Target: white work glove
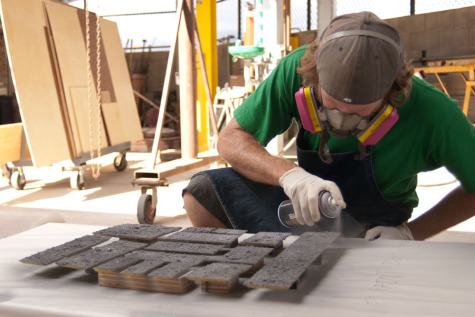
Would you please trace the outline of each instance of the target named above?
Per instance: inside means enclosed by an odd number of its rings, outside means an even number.
[[[394,227],[382,226],[378,226],[371,229],[366,232],[365,239],[372,241],[376,239],[381,239],[404,240],[414,240],[413,236],[411,232],[406,223],[401,224],[401,225]]]
[[[296,219],[301,225],[305,224],[311,226],[320,220],[319,203],[319,196],[320,192],[325,190],[330,192],[337,205],[338,205],[345,209],[346,206],[341,193],[337,185],[333,182],[325,180],[307,172],[302,167],[294,167],[283,174],[279,180],[280,185],[283,187],[284,191],[291,200],[294,208]]]

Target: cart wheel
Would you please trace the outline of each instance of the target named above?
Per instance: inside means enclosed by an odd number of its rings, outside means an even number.
[[[153,224],[156,213],[156,209],[152,204],[152,196],[147,194],[142,194],[140,197],[138,202],[137,213],[138,222],[141,224]]]
[[[114,160],[114,166],[117,171],[121,171],[125,170],[127,166],[127,162],[125,153],[121,153],[121,154],[115,157]]]
[[[82,172],[83,171],[74,171],[70,178],[70,187],[75,190],[81,190],[85,188],[84,176]]]
[[[14,170],[11,175],[10,182],[11,184],[15,189],[20,190],[24,189],[26,182],[26,180],[24,174],[19,170]]]

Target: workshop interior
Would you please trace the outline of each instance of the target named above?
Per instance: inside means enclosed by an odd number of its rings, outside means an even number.
[[[369,240],[340,236],[342,222],[354,222],[325,190],[320,195],[323,230],[299,230],[291,200],[283,201],[275,215],[290,232],[266,232],[250,233],[243,229],[195,228],[185,212],[182,193],[197,172],[231,167],[216,149],[220,133],[234,118],[233,112],[267,80],[281,60],[299,48],[317,41],[335,16],[363,11],[373,12],[397,30],[415,75],[456,101],[466,118],[475,126],[475,1],[441,0],[366,1],[350,0],[167,0],[0,0],[0,168],[0,271],[0,316],[289,316],[356,316],[391,315],[474,316],[475,274],[471,268],[475,260],[475,216],[423,241]],[[449,169],[441,168],[419,174],[416,192],[420,199],[410,221],[425,213],[461,184]],[[274,137],[265,147],[270,154],[298,164],[297,147],[299,124],[295,119],[288,130]],[[319,134],[321,117],[313,88],[302,88],[296,96],[303,128]],[[397,122],[397,109],[388,105],[387,112],[372,129],[381,134],[363,145],[374,145]]]

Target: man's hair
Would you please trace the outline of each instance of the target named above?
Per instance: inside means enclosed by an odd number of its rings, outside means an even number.
[[[397,107],[403,105],[407,100],[412,88],[412,82],[411,78],[414,72],[413,67],[408,62],[404,61],[400,71],[395,80],[390,90],[385,97],[385,101],[390,103],[392,106]],[[316,54],[318,46],[316,39],[309,47],[301,59],[301,66],[297,68],[297,73],[301,75],[302,79],[302,85],[306,87],[311,86],[319,87],[319,79],[317,71],[317,65]]]

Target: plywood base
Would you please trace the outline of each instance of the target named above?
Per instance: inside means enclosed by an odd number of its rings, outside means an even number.
[[[196,287],[195,283],[184,278],[168,279],[163,279],[144,276],[133,276],[112,272],[98,272],[98,284],[103,287],[109,287],[127,289],[174,294],[183,294],[190,291]]]

